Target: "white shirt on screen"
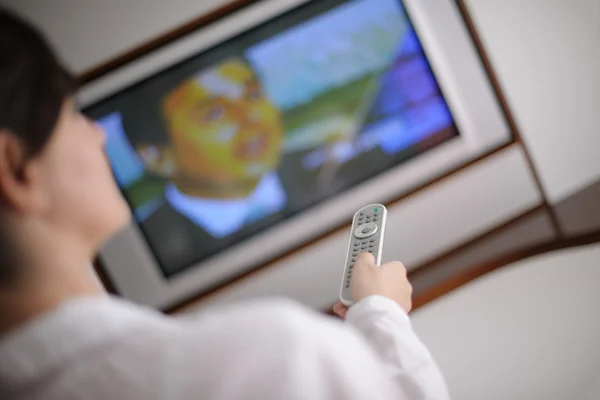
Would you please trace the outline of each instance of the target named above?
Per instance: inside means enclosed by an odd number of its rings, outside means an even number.
[[[207,199],[184,194],[172,183],[166,185],[165,190],[166,199],[173,208],[203,228],[213,237],[220,238],[227,236],[241,229],[251,218],[258,219],[277,212],[285,207],[287,199],[285,192],[277,174],[272,172],[265,175],[252,193],[247,198],[235,199]]]
[[[397,304],[387,298],[372,296],[361,301],[350,309],[345,323],[315,313],[287,300],[269,299],[208,310],[192,318],[169,318],[158,312],[112,298],[85,298],[68,301],[52,312],[38,318],[0,338],[0,398],[33,400],[106,399],[148,400],[163,399],[265,400],[269,399],[356,400],[449,399],[443,377],[427,349],[413,332],[408,316]]]

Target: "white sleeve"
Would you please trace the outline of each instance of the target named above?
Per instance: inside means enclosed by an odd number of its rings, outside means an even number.
[[[350,308],[346,317],[346,322],[361,332],[375,349],[391,377],[399,383],[410,400],[430,399],[449,399],[449,395],[445,381],[438,367],[427,348],[414,333],[408,316],[398,304],[390,299],[380,296],[370,296],[357,303]]]
[[[401,386],[407,383],[413,385],[415,381],[424,386],[441,384],[436,373],[431,376],[432,382],[427,382],[427,374],[419,374],[419,379],[413,379],[390,374],[389,360],[383,360],[360,333],[340,322],[317,314],[289,302],[265,305],[249,304],[233,312],[225,312],[210,321],[205,320],[201,330],[190,332],[176,341],[178,350],[169,363],[172,398],[188,398],[192,394],[203,394],[198,397],[222,400],[263,399],[310,400],[364,400],[368,399],[387,400],[413,400],[414,388]],[[390,349],[401,351],[403,347],[391,345]],[[426,393],[441,392],[439,387]],[[430,395],[415,398],[436,398]]]

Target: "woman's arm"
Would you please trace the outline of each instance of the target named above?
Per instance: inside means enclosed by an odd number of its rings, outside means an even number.
[[[388,298],[380,296],[370,296],[362,300],[349,309],[346,318],[347,323],[362,333],[370,345],[374,348],[385,367],[386,371],[403,389],[408,399],[450,399],[445,381],[437,365],[426,347],[413,331],[408,315],[397,303]]]

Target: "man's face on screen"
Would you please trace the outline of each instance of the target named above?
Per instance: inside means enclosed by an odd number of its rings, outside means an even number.
[[[199,180],[208,184],[213,192],[221,185],[229,188],[226,192],[231,193],[232,186],[239,185],[240,190],[232,190],[242,194],[255,187],[264,174],[276,168],[279,159],[284,130],[278,110],[263,94],[261,85],[250,66],[242,60],[231,60],[201,73],[193,79],[184,83],[168,95],[163,104],[163,111],[168,127],[179,171],[188,181]],[[198,187],[195,194],[201,195],[202,190]]]

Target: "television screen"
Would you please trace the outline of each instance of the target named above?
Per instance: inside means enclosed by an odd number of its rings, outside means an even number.
[[[268,228],[459,135],[448,107],[431,70],[417,36],[400,0],[324,0],[293,10],[184,61],[87,108],[85,112],[100,124],[107,133],[107,152],[117,181],[165,276],[169,277]]]

